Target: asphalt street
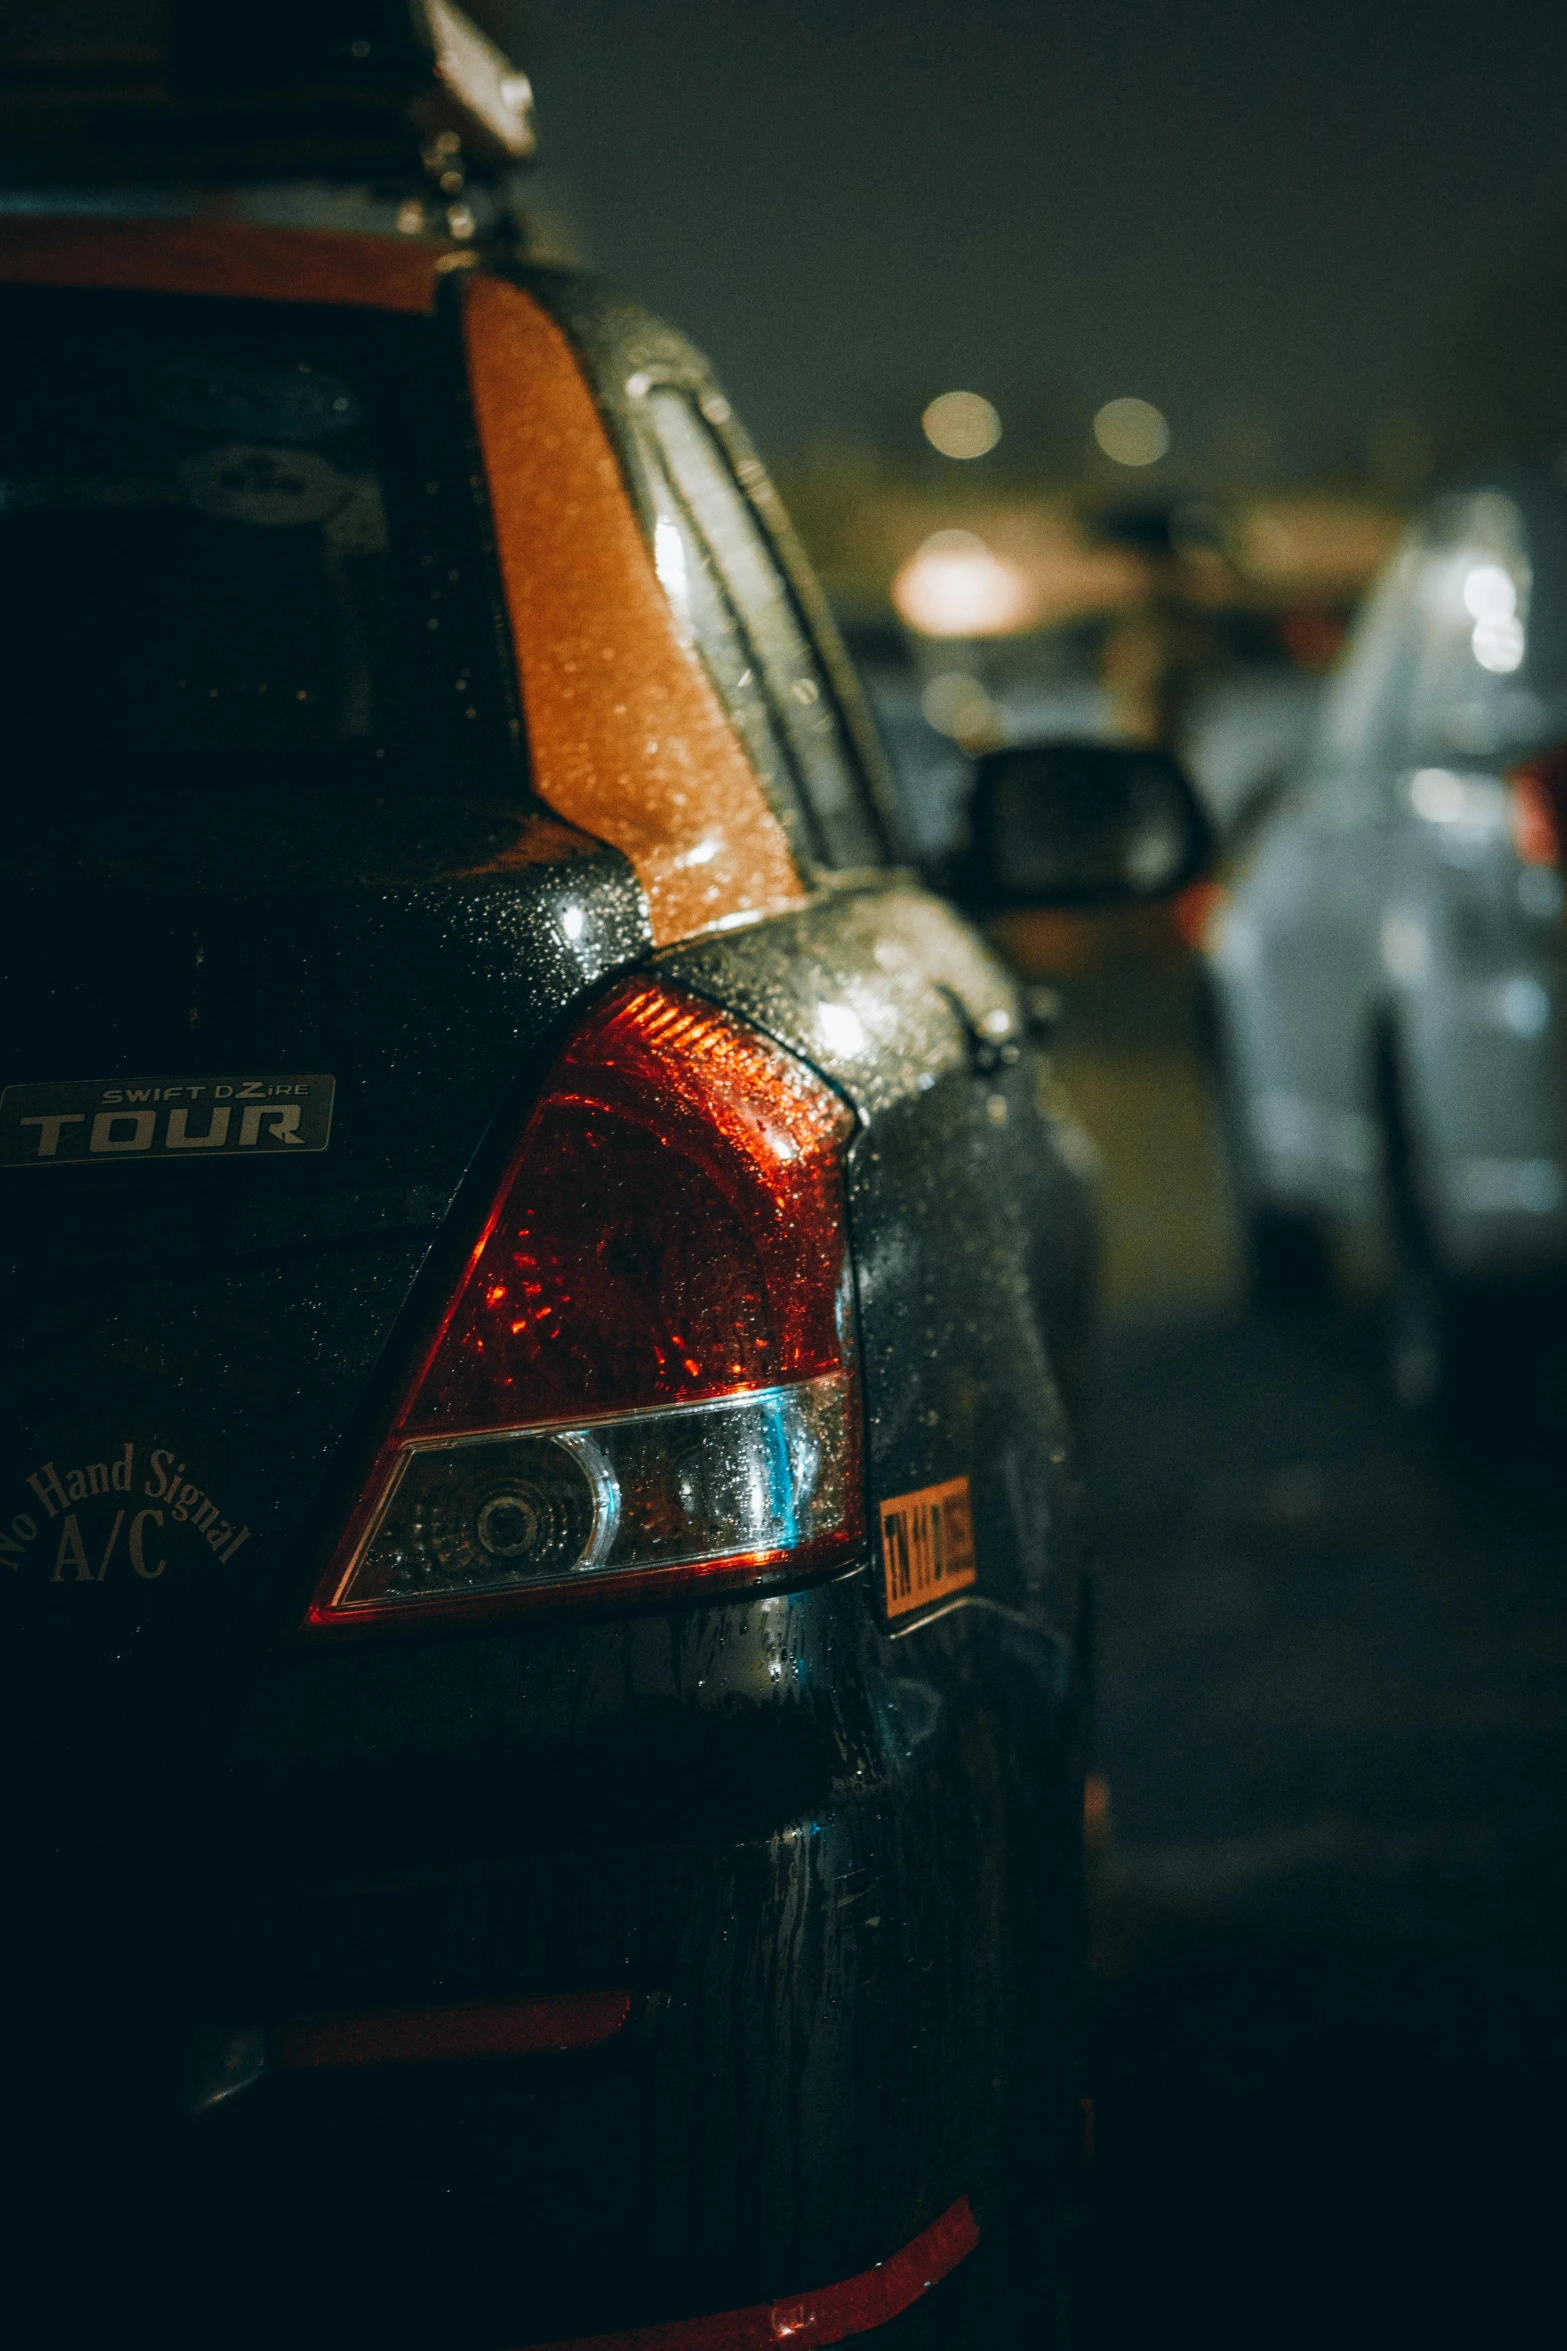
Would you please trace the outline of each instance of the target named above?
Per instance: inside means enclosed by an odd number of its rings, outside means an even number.
[[[1088,2060],[1097,2152],[1079,2319],[1084,2346],[1530,2343],[1562,2340],[1562,2142],[1567,2093],[1567,1416],[1559,1407],[1502,1445],[1424,1426],[1394,1403],[1383,1371],[1374,1298],[1263,1322],[1235,1300],[1223,1199],[1179,992],[1163,986],[1129,1025],[1111,994],[1086,992],[1062,1065],[1105,1153],[1111,1297],[1093,1450],[1101,1542],[1099,1762],[1109,1786],[1110,1832],[1094,1867],[1094,1965]],[[1150,1089],[1179,1115],[1149,1114]]]

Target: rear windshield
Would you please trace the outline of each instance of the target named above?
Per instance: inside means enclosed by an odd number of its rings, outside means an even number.
[[[225,795],[273,785],[343,791],[360,784],[495,792],[516,779],[508,690],[497,643],[474,479],[455,376],[448,372],[435,321],[182,297],[16,290],[0,295],[6,363],[0,378],[0,667],[8,756],[36,786],[182,784]]]

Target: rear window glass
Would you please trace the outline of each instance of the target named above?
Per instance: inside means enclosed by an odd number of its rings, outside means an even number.
[[[277,785],[419,784],[494,789],[511,765],[509,710],[482,560],[478,513],[454,386],[444,378],[435,322],[177,297],[14,290],[0,298],[7,364],[0,381],[0,676],[11,756],[43,782],[195,784],[219,793]]]
[[[668,516],[668,498],[656,496],[659,529],[675,528],[701,542],[696,561],[707,578],[697,581],[688,555],[677,581],[660,558],[660,574],[680,617],[688,621],[798,849],[800,828],[794,820],[804,803],[807,856],[828,867],[851,868],[874,865],[884,849],[828,682],[759,523],[716,441],[685,392],[666,386],[651,393],[644,410],[658,454],[648,471],[660,471],[690,518],[688,525]]]

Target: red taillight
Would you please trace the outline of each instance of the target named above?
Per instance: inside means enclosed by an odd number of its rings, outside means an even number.
[[[1221,883],[1210,879],[1192,882],[1173,900],[1172,913],[1176,929],[1183,942],[1195,952],[1204,952],[1212,946],[1223,914],[1231,902],[1230,893]]]
[[[1517,857],[1524,865],[1560,867],[1567,863],[1567,746],[1514,767],[1507,773],[1509,825]]]
[[[628,983],[599,1007],[562,1055],[526,1127],[456,1293],[399,1404],[357,1512],[309,1611],[318,1628],[449,1610],[740,1582],[838,1565],[861,1535],[859,1441],[840,1154],[853,1120],[833,1093],[794,1057],[714,1008],[654,984]]]

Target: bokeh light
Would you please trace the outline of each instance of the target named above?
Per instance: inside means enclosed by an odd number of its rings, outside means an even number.
[[[1480,563],[1469,568],[1464,577],[1462,591],[1464,605],[1471,618],[1477,620],[1494,620],[1512,617],[1516,610],[1517,594],[1513,580],[1501,565],[1494,563]]]
[[[926,683],[921,694],[921,710],[928,724],[939,732],[961,741],[992,734],[998,730],[998,715],[982,683],[966,672],[950,671],[937,674]]]
[[[1523,626],[1517,612],[1517,590],[1511,577],[1500,564],[1483,562],[1467,570],[1462,591],[1465,610],[1473,620],[1472,648],[1476,662],[1491,673],[1509,674],[1521,665],[1526,647]]]
[[[1167,453],[1171,441],[1167,420],[1157,406],[1137,397],[1121,397],[1104,404],[1094,416],[1092,430],[1099,447],[1114,463],[1139,468],[1156,462]]]
[[[927,439],[938,452],[952,459],[971,460],[988,454],[998,443],[1002,432],[1000,416],[991,402],[979,394],[955,389],[933,399],[923,412],[922,425]]]
[[[1030,592],[1018,567],[995,554],[976,533],[949,528],[932,534],[904,563],[893,581],[892,598],[901,617],[920,634],[937,637],[977,637],[1004,633],[1023,626],[1030,616]]]

